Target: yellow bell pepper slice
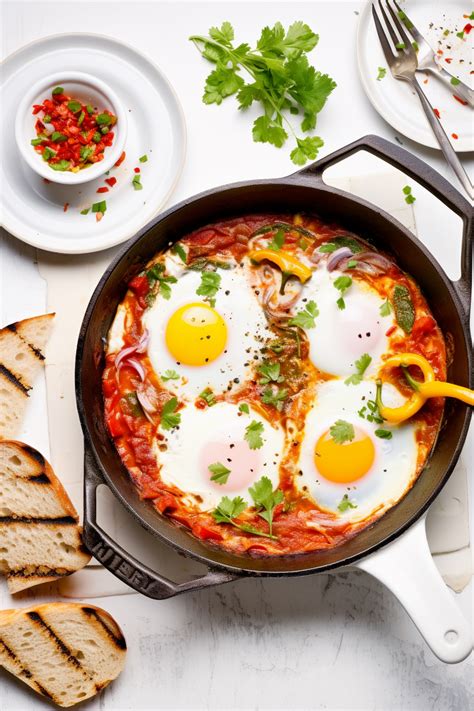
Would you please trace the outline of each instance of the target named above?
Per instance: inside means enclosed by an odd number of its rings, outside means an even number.
[[[411,381],[415,389],[412,395],[402,406],[395,408],[390,408],[383,405],[381,394],[382,383],[379,379],[377,383],[377,395],[376,400],[381,417],[388,422],[399,423],[411,417],[419,411],[429,397],[453,397],[461,400],[470,406],[474,406],[474,391],[462,386],[435,380],[435,375],[433,369],[427,360],[422,355],[411,353],[402,353],[391,357],[384,363],[384,367],[390,367],[416,365],[420,368],[424,376],[424,381]]]
[[[270,261],[277,265],[284,274],[296,276],[302,283],[308,282],[312,275],[312,270],[291,254],[282,250],[278,251],[267,249],[251,250],[248,255],[251,260],[255,262],[260,262],[264,260]]]

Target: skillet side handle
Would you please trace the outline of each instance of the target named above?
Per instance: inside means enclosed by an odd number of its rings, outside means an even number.
[[[472,250],[474,225],[473,216],[473,208],[465,198],[454,188],[452,184],[426,163],[405,149],[381,137],[374,135],[367,135],[293,174],[298,177],[307,176],[322,180],[322,174],[330,166],[336,164],[359,151],[364,150],[389,163],[418,182],[463,219],[463,226],[461,261],[461,278],[453,284],[466,313],[470,312],[470,297],[472,285]]]
[[[405,533],[389,545],[356,563],[355,566],[376,578],[389,588],[401,603],[436,656],[442,661],[448,663],[459,663],[469,655],[473,647],[472,630],[434,564],[427,542],[425,527],[426,516],[424,516]]]
[[[148,597],[155,599],[166,599],[185,592],[222,584],[240,577],[224,571],[210,569],[206,575],[180,584],[175,583],[142,564],[133,556],[126,551],[107,534],[98,524],[96,518],[96,491],[98,486],[104,482],[97,468],[92,454],[86,446],[85,457],[83,542],[94,557],[107,569],[117,577],[136,591]]]

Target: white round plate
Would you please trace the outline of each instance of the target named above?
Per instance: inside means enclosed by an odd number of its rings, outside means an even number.
[[[22,160],[14,140],[14,121],[3,121],[0,147],[2,158],[1,170],[3,227],[16,237],[39,248],[60,253],[87,253],[102,250],[127,240],[156,215],[172,193],[182,170],[186,147],[186,132],[183,112],[176,94],[163,74],[150,60],[129,46],[109,37],[79,33],[52,36],[29,44],[8,57],[3,66],[2,81],[2,115],[14,117],[25,89],[60,67],[66,72],[76,70],[92,73],[115,90],[128,112],[128,133],[125,147],[126,158],[120,166],[111,169],[109,175],[81,185],[72,186],[47,183]],[[95,213],[81,214],[82,210],[104,199],[108,206],[101,221],[97,221]],[[135,190],[132,182],[136,167],[140,168],[142,190]],[[114,187],[106,186],[105,177],[118,179]],[[97,195],[97,189],[102,186],[109,187],[109,192]],[[148,162],[138,162],[145,154]]]
[[[439,145],[430,127],[419,100],[407,83],[393,79],[384,57],[372,16],[371,4],[369,0],[360,15],[357,40],[357,54],[360,77],[367,96],[379,114],[398,131],[413,140],[428,147],[439,149]],[[473,31],[462,40],[455,35],[470,21],[463,16],[470,13],[469,3],[456,0],[421,0],[405,2],[398,0],[399,4],[433,49],[442,51],[441,62],[447,58],[453,60],[444,67],[472,87],[472,49]],[[474,151],[474,110],[454,100],[452,91],[432,75],[419,72],[418,78],[431,103],[440,113],[441,122],[456,152]],[[386,77],[377,81],[378,67],[387,68]],[[447,37],[443,34],[446,29],[451,30]],[[452,137],[453,132],[458,138]]]

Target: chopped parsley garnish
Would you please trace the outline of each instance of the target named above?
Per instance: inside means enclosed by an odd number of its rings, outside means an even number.
[[[210,388],[205,388],[199,395],[200,398],[204,400],[209,407],[210,407],[216,404],[216,400],[214,394]]]
[[[171,252],[178,255],[185,264],[187,260],[187,256],[185,251],[182,245],[178,242],[171,247]]]
[[[342,420],[337,420],[334,425],[330,427],[329,431],[332,438],[337,444],[343,444],[354,439],[355,433],[354,426],[350,423],[346,421]]]
[[[221,485],[226,484],[228,479],[231,472],[226,466],[219,462],[211,464],[207,467],[212,474],[210,479]]]
[[[176,397],[172,397],[171,399],[167,401],[163,407],[161,415],[161,421],[160,423],[163,429],[170,430],[176,427],[180,424],[181,420],[181,414],[176,412],[178,402]]]
[[[464,39],[464,31],[461,31],[456,33],[456,36],[461,39]]]
[[[288,393],[287,389],[283,388],[278,388],[275,390],[271,387],[267,387],[263,392],[261,397],[262,403],[274,406],[278,411],[282,410],[284,402],[287,397]]]
[[[161,377],[161,379],[165,382],[171,380],[176,380],[180,378],[180,375],[175,370],[167,369]]]
[[[242,499],[242,497],[238,496],[231,499],[226,496],[222,498],[217,507],[212,513],[214,520],[218,523],[227,523],[232,525],[242,531],[255,535],[276,539],[276,537],[268,533],[263,532],[248,524],[239,524],[234,519],[238,517],[248,506],[247,502]]]
[[[148,160],[148,156],[145,154],[139,158],[139,162],[144,163],[146,163]]]
[[[239,406],[239,411],[242,413],[246,414],[250,414],[250,412],[249,405],[246,403],[241,403]]]
[[[276,362],[271,363],[265,363],[260,366],[258,370],[262,375],[263,377],[259,379],[260,384],[267,384],[271,382],[281,383],[284,379],[282,375],[280,375],[280,363]]]
[[[415,317],[415,311],[410,292],[406,286],[398,284],[394,287],[392,300],[397,323],[402,328],[405,333],[410,334],[414,325]]]
[[[378,67],[378,71],[377,80],[379,81],[383,79],[386,75],[387,70],[383,67]]]
[[[169,300],[171,296],[171,289],[169,285],[177,282],[177,278],[173,276],[168,276],[164,274],[165,267],[163,264],[157,263],[150,268],[146,273],[151,288],[157,283],[159,284],[159,293],[164,299]]]
[[[284,496],[282,491],[278,489],[274,492],[271,480],[267,476],[262,476],[260,480],[255,483],[254,486],[249,488],[249,492],[256,508],[259,516],[268,523],[269,529],[269,534],[272,535],[273,516],[275,508],[278,504],[282,503]]]
[[[460,84],[461,82],[458,78],[454,77],[451,77],[450,82],[452,85],[456,86]]]
[[[315,318],[319,315],[319,311],[317,305],[314,301],[309,301],[306,305],[304,309],[300,311],[293,317],[289,320],[287,324],[297,326],[303,329],[315,328]]]
[[[370,422],[374,422],[378,424],[382,424],[384,420],[381,416],[379,411],[377,402],[374,400],[368,400],[366,405],[363,405],[361,409],[357,412],[362,419],[366,419]]]
[[[372,360],[371,356],[365,352],[355,363],[356,373],[351,375],[344,381],[346,385],[356,385],[361,383],[365,372],[369,366]]]
[[[250,449],[260,449],[263,445],[264,441],[262,437],[262,434],[264,430],[264,426],[263,423],[253,420],[246,428],[244,438],[248,444]]]
[[[375,435],[380,438],[383,439],[391,439],[393,435],[391,431],[390,430],[382,429],[379,429],[375,430]]]
[[[357,508],[357,504],[353,503],[349,498],[348,494],[344,494],[344,495],[341,501],[338,505],[338,510],[342,513],[343,513],[349,509],[353,509]]]
[[[268,245],[268,249],[275,251],[281,250],[284,245],[285,241],[285,233],[283,230],[279,229],[273,237],[271,241]]]
[[[343,295],[352,284],[352,278],[346,275],[342,275],[337,278],[333,283],[334,287],[339,290],[341,294],[340,298],[336,302],[339,309],[341,310],[345,309],[345,302],[343,298]]]
[[[201,283],[196,292],[199,296],[204,296],[213,308],[215,305],[215,297],[220,287],[221,277],[216,271],[203,270],[201,274]]]
[[[307,55],[316,45],[319,38],[308,25],[300,21],[292,24],[286,31],[279,21],[273,27],[265,26],[254,50],[246,43],[234,46],[234,31],[230,22],[224,22],[220,28],[212,27],[208,36],[196,35],[189,37],[204,58],[216,65],[207,78],[203,99],[204,104],[221,104],[224,99],[235,94],[240,108],[245,110],[255,102],[263,109],[263,114],[253,122],[253,141],[269,143],[277,147],[282,147],[288,138],[288,130],[293,135],[296,145],[291,154],[292,162],[301,166],[309,159],[314,160],[323,142],[318,136],[298,137],[285,111],[291,114],[302,113],[301,132],[308,132],[315,128],[317,115],[322,109],[336,84],[327,74],[322,74],[309,64]],[[246,83],[247,76],[251,80]]]
[[[138,191],[143,189],[143,187],[141,183],[141,174],[135,174],[132,180],[132,184],[134,188],[134,190]]]
[[[80,211],[81,216],[82,215],[87,215],[89,213],[91,208],[86,208]]]
[[[391,314],[392,310],[392,306],[388,298],[388,296],[386,299],[380,307],[380,315],[383,317],[388,316]]]
[[[347,247],[355,254],[363,251],[363,247],[353,238],[349,236],[343,235],[339,235],[328,242],[324,244],[319,247],[319,253],[331,253],[342,247]]]
[[[346,269],[353,269],[358,266],[356,265],[358,264],[357,260],[353,259],[352,259],[348,261]]]
[[[406,185],[402,190],[405,196],[405,201],[409,204],[413,204],[416,200],[416,199],[412,194],[412,188],[408,185]]]

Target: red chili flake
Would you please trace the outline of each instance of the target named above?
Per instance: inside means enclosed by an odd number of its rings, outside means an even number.
[[[424,84],[428,84],[428,79],[426,78],[423,82]]]
[[[52,182],[49,179],[45,178],[43,178],[43,182],[47,184],[49,184]]]
[[[468,105],[468,102],[457,96],[458,95],[453,94],[453,98],[463,105]]]
[[[456,133],[452,133],[451,135],[453,139],[457,140],[459,137]]]
[[[135,167],[134,170],[135,173],[140,173],[140,169],[139,167]]]
[[[443,50],[439,49],[437,50],[437,54],[441,56],[444,53]]]
[[[469,23],[467,23],[464,28],[463,31],[464,33],[468,35],[473,27],[474,26]]]
[[[66,202],[63,207],[63,211],[66,212],[67,212],[67,211],[69,207],[69,203]]]
[[[444,59],[445,62],[449,64],[452,62],[452,58],[447,57],[447,58]]]
[[[97,223],[98,221],[99,223],[103,216],[103,213],[101,212],[97,212],[96,215],[96,219]]]
[[[439,110],[436,108],[432,109],[439,120],[441,118]]]
[[[117,180],[115,177],[109,177],[111,178],[106,178],[105,181],[110,187],[112,187],[116,184]]]
[[[124,150],[121,155],[120,157],[115,164],[115,168],[116,167],[120,166],[123,161],[124,161],[126,156],[126,152]]]
[[[392,325],[386,332],[386,334],[385,334],[387,337],[391,335],[396,329],[397,328],[396,325]]]
[[[102,187],[98,188],[96,192],[99,193],[107,193],[109,190],[110,189],[104,186],[105,187]]]

